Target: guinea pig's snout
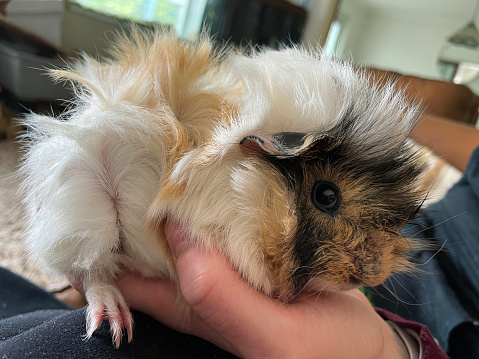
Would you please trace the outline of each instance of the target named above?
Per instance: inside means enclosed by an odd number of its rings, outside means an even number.
[[[403,249],[399,247],[405,240],[393,235],[379,231],[365,235],[361,241],[350,250],[349,255],[350,264],[345,267],[349,269],[349,277],[348,281],[351,286],[375,286],[380,284],[390,276],[393,271],[402,269],[397,264],[405,262]]]
[[[298,268],[295,278],[295,294],[302,290],[330,290],[337,291],[348,290],[362,286],[375,286],[381,284],[394,270],[402,270],[397,264],[405,261],[403,257],[404,252],[397,246],[404,241],[403,239],[378,231],[373,233],[363,234],[357,234],[352,238],[338,240],[334,246],[326,247],[321,251],[327,259],[317,262],[314,272],[310,270],[306,275],[305,271]]]

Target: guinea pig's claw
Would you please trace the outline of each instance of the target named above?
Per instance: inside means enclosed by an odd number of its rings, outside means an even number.
[[[129,308],[120,304],[118,307],[118,311],[114,313],[110,313],[108,318],[110,325],[110,330],[112,333],[113,341],[116,347],[118,348],[120,344],[122,333],[123,328],[126,330],[128,343],[132,342],[133,332],[133,320],[132,315]]]
[[[92,336],[94,332],[101,324],[103,320],[103,311],[94,310],[89,307],[88,307],[87,311],[86,326],[86,332],[85,339],[90,339]]]
[[[92,293],[88,289],[86,295],[89,301],[89,305],[87,309],[86,327],[87,331],[85,338],[89,339],[100,325],[104,319],[109,321],[110,331],[112,335],[112,341],[116,348],[119,348],[121,342],[123,329],[125,328],[129,344],[132,340],[133,334],[133,320],[132,315],[122,296],[116,288],[112,291],[108,293],[104,293],[104,288],[102,288],[102,295],[97,295],[101,293]]]

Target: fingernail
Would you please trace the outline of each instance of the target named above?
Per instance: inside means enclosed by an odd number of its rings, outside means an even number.
[[[189,236],[180,222],[175,220],[170,220],[168,219],[165,224],[165,232],[166,238],[170,246],[170,248],[174,258],[177,259],[183,254],[190,248],[191,248],[192,242]]]

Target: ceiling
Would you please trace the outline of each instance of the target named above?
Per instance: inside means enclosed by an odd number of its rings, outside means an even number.
[[[478,1],[476,0],[399,0],[346,0],[359,3],[375,11],[382,11],[405,12],[414,15],[426,17],[438,17],[463,19],[465,22],[471,19]]]

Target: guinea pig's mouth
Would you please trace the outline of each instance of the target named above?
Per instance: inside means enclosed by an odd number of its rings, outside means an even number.
[[[293,289],[289,288],[285,290],[276,289],[268,295],[272,298],[287,303],[294,302],[299,296],[308,295],[312,295],[319,294],[325,292],[340,292],[358,288],[362,285],[359,284],[339,285],[336,283],[327,279],[319,277],[313,277],[300,289],[297,288]]]
[[[319,277],[315,277],[310,279],[299,293],[311,293],[334,292],[342,292],[347,291],[358,288],[362,286],[358,280],[356,283],[352,282],[346,285],[339,285],[336,283],[327,279]]]
[[[338,284],[323,278],[319,277],[314,277],[307,282],[303,289],[303,291],[313,292],[332,291],[343,291],[348,289],[338,285]],[[353,288],[348,288],[351,289]]]

